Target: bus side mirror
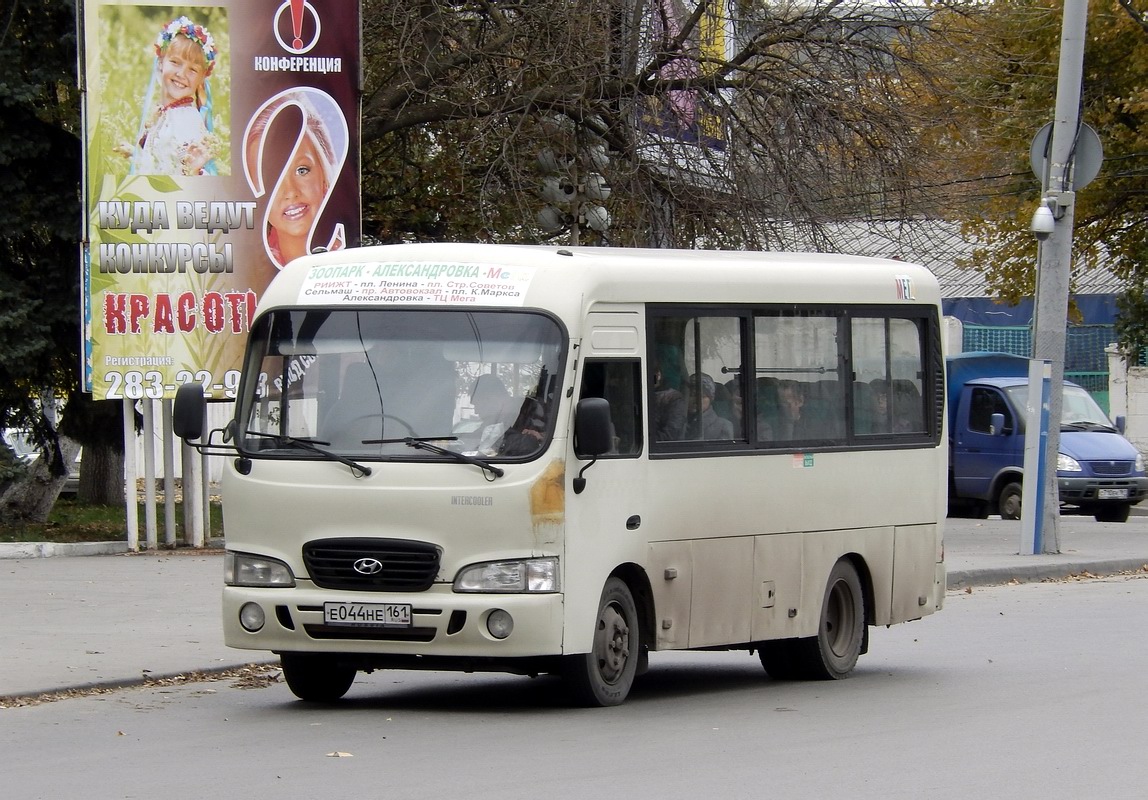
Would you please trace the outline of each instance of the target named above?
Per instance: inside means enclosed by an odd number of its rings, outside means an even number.
[[[991,414],[990,423],[990,434],[994,436],[1003,435],[1005,421],[1004,414],[999,412]]]
[[[575,494],[581,494],[586,486],[586,480],[583,476],[587,469],[595,463],[598,456],[608,452],[612,445],[612,421],[609,403],[603,398],[586,398],[579,401],[576,408],[574,434],[574,453],[580,458],[589,458],[590,462],[582,468],[572,482],[572,487]]]
[[[608,452],[612,447],[611,413],[608,401],[603,398],[591,398],[581,399],[577,405],[575,419],[575,452],[578,457],[594,458]]]
[[[177,391],[174,402],[172,419],[174,433],[180,438],[186,440],[195,440],[201,438],[203,430],[203,422],[206,403],[202,385],[196,382],[182,384]]]

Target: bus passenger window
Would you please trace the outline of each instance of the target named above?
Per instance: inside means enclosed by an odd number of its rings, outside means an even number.
[[[744,399],[747,395],[743,365],[746,355],[744,351],[747,317],[733,313],[698,316],[691,314],[652,313],[650,319],[648,344],[652,366],[648,397],[651,419],[649,438],[656,444],[664,444],[733,443],[744,439],[746,428]]]
[[[924,331],[921,320],[874,317],[856,317],[851,320],[852,363],[855,433],[861,435],[904,434],[924,434],[928,433],[925,398],[922,393],[922,378],[925,368]]]
[[[595,397],[606,399],[610,405],[614,445],[609,455],[632,456],[639,454],[642,448],[640,400],[640,365],[638,361],[618,360],[587,361],[584,365],[580,399]]]

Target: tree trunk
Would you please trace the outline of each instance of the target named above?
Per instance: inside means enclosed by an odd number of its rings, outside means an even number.
[[[56,477],[50,474],[49,466],[45,458],[39,457],[32,464],[23,478],[7,485],[0,494],[0,524],[10,524],[14,522],[37,523],[46,523],[68,475]],[[61,453],[65,464],[73,464],[80,450],[80,443],[61,435],[59,439]]]
[[[125,503],[124,484],[124,455],[111,446],[103,445],[87,445],[84,449],[77,497],[79,502],[87,504],[120,505]]]

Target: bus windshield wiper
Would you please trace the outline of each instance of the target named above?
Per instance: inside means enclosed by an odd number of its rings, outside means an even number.
[[[416,449],[422,449],[449,457],[459,462],[477,466],[491,474],[496,478],[505,475],[504,470],[491,464],[486,460],[447,449],[432,443],[436,441],[455,441],[458,437],[453,436],[423,437],[408,437],[384,439],[364,440],[361,444],[389,444],[400,443]]]
[[[330,445],[330,442],[307,438],[303,438],[286,435],[247,430],[246,435],[271,439],[293,445],[301,449],[318,454],[329,460],[335,461],[349,467],[357,478],[368,476],[372,474],[371,468],[356,462],[337,453],[324,449],[317,445]]]

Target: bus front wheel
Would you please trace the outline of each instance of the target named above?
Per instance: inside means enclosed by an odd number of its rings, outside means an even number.
[[[284,653],[280,656],[284,679],[295,696],[304,701],[322,703],[334,702],[344,696],[351,686],[356,676],[356,669],[338,663],[332,656],[321,654],[299,653]]]
[[[636,606],[628,586],[619,578],[610,578],[604,587],[597,616],[591,653],[566,656],[563,665],[562,677],[574,701],[583,706],[614,706],[624,702],[631,689],[640,657],[640,633]]]

